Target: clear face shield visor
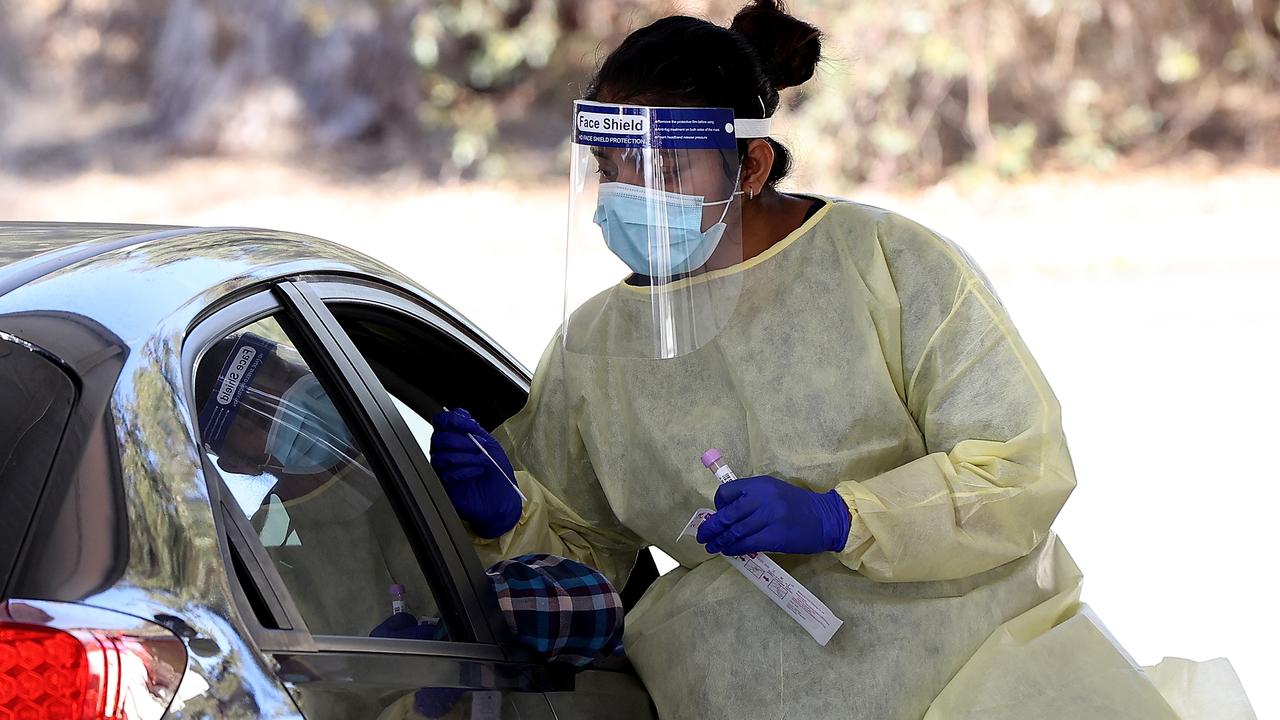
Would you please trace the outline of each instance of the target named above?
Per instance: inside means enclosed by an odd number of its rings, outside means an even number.
[[[674,358],[694,351],[716,336],[732,314],[740,291],[740,278],[731,269],[743,260],[741,213],[742,199],[738,138],[767,135],[767,120],[736,121],[731,110],[716,108],[675,108],[617,105],[581,101],[575,102],[566,268],[565,343],[569,353],[640,358]]]
[[[200,429],[206,448],[218,458],[219,464],[240,474],[307,475],[336,472],[357,463],[352,439],[346,425],[318,381],[295,350],[248,333],[239,336],[221,367],[215,385],[200,412]]]

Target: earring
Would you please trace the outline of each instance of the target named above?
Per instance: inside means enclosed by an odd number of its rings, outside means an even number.
[[[747,189],[748,199],[750,200],[754,200],[755,192],[753,189],[749,188]]]

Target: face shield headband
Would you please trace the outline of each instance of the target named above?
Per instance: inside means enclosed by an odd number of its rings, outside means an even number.
[[[199,425],[204,441],[213,452],[220,453],[231,425],[239,411],[244,396],[265,359],[276,349],[277,344],[259,336],[247,332],[240,335],[219,372],[213,392],[205,403],[199,414]]]
[[[732,110],[725,108],[658,107],[623,105],[580,100],[574,103],[574,129],[572,141],[576,144],[600,147],[672,149],[718,149],[735,147],[737,140],[770,137],[772,118],[735,118]]]

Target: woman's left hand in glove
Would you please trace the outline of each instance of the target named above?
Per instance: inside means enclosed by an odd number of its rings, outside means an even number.
[[[755,476],[732,481],[719,486],[715,496],[716,513],[707,519],[698,530],[697,539],[709,552],[735,556],[758,552],[774,552],[804,554],[843,550],[850,529],[851,517],[846,503],[834,490],[824,493],[813,492],[771,476]]]

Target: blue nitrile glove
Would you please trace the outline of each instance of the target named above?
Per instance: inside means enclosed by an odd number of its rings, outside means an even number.
[[[442,482],[457,512],[481,538],[495,538],[511,530],[519,520],[522,510],[522,499],[512,483],[516,475],[501,445],[463,409],[456,408],[436,415],[430,421],[434,429],[431,439],[431,464]],[[476,445],[476,441],[483,445],[484,451]]]
[[[422,640],[441,640],[448,639],[444,624],[425,621],[421,622],[411,614],[404,612],[400,612],[392,615],[381,623],[370,632],[369,637]]]
[[[392,615],[381,623],[370,633],[370,637],[424,640],[447,640],[444,623],[421,622],[410,613],[400,612]],[[441,718],[447,715],[467,691],[463,689],[447,687],[430,687],[417,690],[414,695],[413,709],[420,715],[427,718]]]
[[[716,513],[707,519],[698,530],[697,539],[711,554],[741,555],[757,552],[779,552],[793,554],[808,554],[843,550],[850,528],[851,518],[845,501],[833,490],[826,493],[818,493],[795,486],[771,476],[755,476],[728,482],[719,487],[715,495]]]
[[[443,718],[451,711],[469,690],[463,688],[435,687],[431,688],[423,688],[415,692],[414,701],[414,710],[423,717],[432,719]]]

